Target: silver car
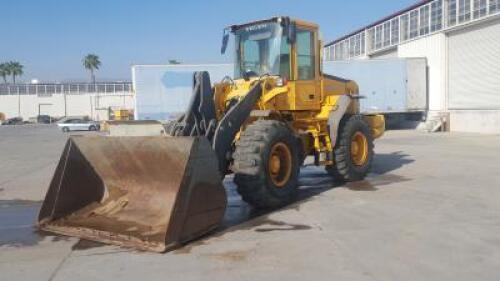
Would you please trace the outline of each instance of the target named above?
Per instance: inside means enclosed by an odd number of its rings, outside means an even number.
[[[83,118],[69,118],[59,121],[58,123],[58,127],[64,132],[75,131],[97,131],[101,128],[100,127],[99,123],[94,121],[82,119]]]

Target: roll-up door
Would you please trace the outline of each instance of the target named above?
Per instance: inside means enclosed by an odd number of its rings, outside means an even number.
[[[448,46],[449,50],[448,64],[449,70],[449,109],[500,109],[500,21],[496,20],[493,22],[477,24],[469,28],[455,32],[449,34]]]

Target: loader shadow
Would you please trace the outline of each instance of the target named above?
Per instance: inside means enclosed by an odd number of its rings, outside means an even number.
[[[399,169],[416,161],[409,155],[401,151],[391,153],[387,154],[376,154],[374,158],[372,169],[373,174],[381,175],[389,173]]]
[[[265,210],[255,209],[243,201],[237,192],[231,177],[227,178],[224,183],[227,191],[228,201],[225,216],[221,225],[215,232],[190,243],[182,248],[174,251],[178,253],[188,252],[198,245],[208,243],[210,238],[222,236],[229,232],[241,230],[251,230],[262,234],[279,231],[306,231],[313,228],[306,224],[295,224],[270,219],[269,215],[275,212],[289,210],[300,211],[301,205],[335,188],[343,188],[357,192],[376,191],[383,187],[411,180],[399,175],[394,172],[416,161],[401,151],[388,154],[377,154],[374,159],[372,172],[366,180],[359,182],[344,184],[336,182],[322,168],[307,166],[301,169],[301,175],[299,180],[300,186],[297,198],[287,206],[277,209]],[[16,200],[0,200],[0,247],[4,246],[15,247],[33,246],[45,239],[54,242],[70,239],[68,237],[52,235],[38,231],[34,226],[41,202]],[[73,246],[73,250],[81,250],[103,246],[103,244],[82,240]]]
[[[232,227],[258,217],[263,216],[278,210],[294,209],[299,210],[302,203],[311,200],[315,197],[335,188],[346,188],[353,191],[376,191],[380,187],[400,182],[409,181],[406,177],[390,173],[416,161],[400,151],[388,154],[377,154],[374,159],[373,164],[372,171],[366,180],[344,184],[346,183],[336,182],[322,167],[306,166],[301,169],[301,174],[299,180],[300,187],[296,199],[287,206],[276,210],[257,210],[242,201],[231,178],[227,178],[224,182],[228,196],[228,205],[225,216],[223,226],[227,228]]]
[[[227,177],[224,183],[226,189],[228,200],[225,216],[221,225],[216,231],[206,236],[191,242],[174,251],[174,254],[181,254],[190,253],[192,249],[200,245],[209,244],[211,239],[222,236],[231,232],[243,230],[252,230],[258,233],[265,233],[279,231],[306,231],[312,229],[312,226],[305,224],[294,224],[275,220],[268,218],[272,213],[280,211],[293,210],[300,211],[301,205],[315,198],[328,191],[338,188],[345,188],[352,191],[376,191],[385,186],[391,185],[412,180],[401,176],[391,173],[406,165],[410,164],[415,161],[408,155],[399,152],[395,152],[390,154],[379,154],[374,158],[372,173],[363,181],[344,184],[335,181],[324,169],[319,167],[307,166],[302,168],[299,180],[300,186],[296,199],[288,205],[283,208],[262,210],[253,208],[241,199],[232,180],[232,177]]]
[[[400,182],[409,181],[409,179],[390,173],[414,161],[407,155],[400,152],[396,152],[389,154],[377,154],[373,163],[373,172],[363,181],[344,184],[337,182],[322,168],[311,166],[302,167],[299,182],[300,187],[297,196],[293,202],[281,208],[263,210],[254,208],[242,200],[233,181],[233,176],[228,176],[224,182],[226,190],[228,202],[224,218],[220,227],[213,232],[196,240],[190,242],[175,250],[173,254],[185,254],[190,253],[192,249],[198,246],[209,244],[212,238],[221,237],[228,233],[235,231],[248,230],[263,234],[271,232],[304,231],[312,229],[312,226],[305,224],[290,223],[283,221],[272,219],[268,216],[275,212],[281,211],[292,210],[299,211],[302,204],[311,200],[325,192],[338,188],[345,188],[352,191],[375,191],[384,186]],[[83,240],[81,240],[71,248],[74,250],[85,250],[91,248],[100,247],[104,246],[104,244]]]
[[[289,210],[293,210],[300,211],[300,205],[311,200],[325,192],[338,188],[345,188],[352,191],[376,191],[381,187],[400,182],[408,181],[409,179],[390,173],[415,161],[402,152],[395,152],[390,154],[378,154],[375,156],[371,173],[366,180],[358,182],[347,183],[347,184],[336,182],[322,167],[306,166],[301,169],[301,174],[299,180],[300,187],[297,196],[293,202],[281,208],[273,209],[256,209],[251,206],[242,200],[233,181],[233,176],[227,176],[224,182],[226,190],[228,201],[224,218],[220,227],[213,232],[203,237],[187,243],[180,248],[174,250],[174,254],[183,254],[190,253],[192,249],[200,245],[204,245],[209,243],[210,239],[222,236],[230,232],[244,230],[252,230],[257,233],[261,233],[295,231],[303,231],[310,230],[312,227],[306,224],[296,224],[270,219],[268,216],[275,212]],[[74,250],[86,250],[92,248],[101,247],[106,245],[99,243],[85,240],[81,240],[71,248]]]

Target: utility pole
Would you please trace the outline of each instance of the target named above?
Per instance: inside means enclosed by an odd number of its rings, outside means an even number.
[[[63,91],[64,105],[64,116],[67,117],[67,100],[66,91],[65,93],[63,89],[62,93]]]
[[[19,86],[17,86],[18,100],[18,117],[21,117],[21,99],[20,90]]]
[[[92,99],[92,94],[89,93],[90,104],[91,114],[91,118],[93,121],[94,117],[94,111]]]

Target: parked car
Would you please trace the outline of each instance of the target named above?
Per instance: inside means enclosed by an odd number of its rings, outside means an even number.
[[[39,124],[50,124],[54,122],[54,121],[52,117],[48,115],[38,115],[36,119],[36,122]]]
[[[26,123],[24,121],[23,123],[23,118],[19,117],[13,117],[15,118],[10,118],[2,122],[2,125],[22,125]]]
[[[67,118],[58,122],[58,126],[63,132],[76,131],[98,131],[100,128],[100,124],[97,122],[90,120],[79,118]]]

